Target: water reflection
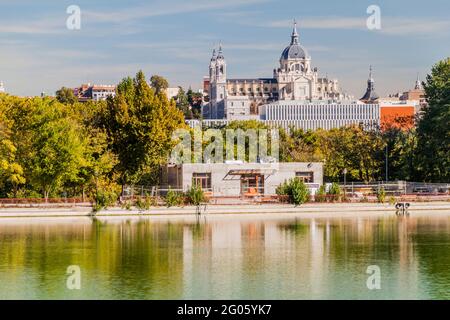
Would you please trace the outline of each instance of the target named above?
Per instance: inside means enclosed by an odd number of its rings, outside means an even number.
[[[48,221],[32,220],[0,221],[0,298],[50,299],[55,298],[187,299],[313,299],[361,299],[421,298],[450,299],[450,219],[446,217],[429,218],[425,217],[393,216],[385,218],[369,218],[261,219],[236,217],[220,218],[214,217],[178,220],[154,220],[142,218],[126,220],[93,220],[81,218]],[[66,268],[70,265],[79,265],[82,271],[82,289],[71,291],[66,288]],[[382,273],[382,290],[368,290],[366,286],[367,275],[365,271],[369,265],[379,265]]]

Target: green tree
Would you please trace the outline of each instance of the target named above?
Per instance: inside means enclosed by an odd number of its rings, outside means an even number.
[[[450,83],[450,58],[438,62],[432,69],[431,74],[427,76],[427,80],[424,86],[428,104],[422,111],[422,115],[419,121],[417,131],[417,149],[416,151],[418,176],[421,180],[429,182],[448,182],[450,179]]]
[[[201,119],[202,115],[201,114],[201,109],[203,101],[203,96],[200,92],[195,92],[190,88],[187,92],[187,96],[189,104],[191,107],[193,118],[197,119]]]
[[[386,146],[385,152],[387,152],[388,160],[388,180],[392,181],[397,180],[404,180],[411,181],[416,178],[416,173],[415,162],[416,158],[415,154],[417,146],[417,138],[415,128],[406,129],[398,127],[392,127],[384,131],[382,135],[383,140]],[[386,173],[384,169],[383,178],[386,178]]]
[[[54,191],[67,180],[74,179],[78,173],[80,167],[84,164],[85,160],[83,156],[85,152],[85,146],[77,128],[77,124],[71,119],[65,117],[64,114],[60,113],[59,106],[53,105],[55,111],[45,110],[47,114],[38,120],[39,125],[35,127],[33,133],[32,154],[28,164],[29,174],[31,183],[40,188],[45,198],[49,197],[50,193]],[[46,108],[47,104],[42,107]]]
[[[152,88],[154,89],[156,94],[158,94],[163,92],[169,87],[169,83],[168,82],[165,78],[158,75],[153,75],[150,79],[150,83]]]
[[[18,187],[26,182],[25,179],[22,166],[16,162],[16,148],[11,140],[11,122],[7,120],[3,110],[0,103],[0,195],[6,195],[7,193],[6,185],[11,185],[13,190],[13,196],[15,197],[17,193]]]
[[[56,92],[56,98],[60,103],[75,104],[78,100],[73,91],[73,89],[63,87],[57,91]]]
[[[179,90],[177,95],[175,98],[177,108],[182,112],[183,112],[185,119],[192,119],[193,115],[189,101],[188,96],[185,92],[182,87],[179,87]]]
[[[143,72],[139,71],[134,79],[124,78],[117,88],[117,95],[112,99],[108,100],[100,120],[101,127],[106,131],[111,149],[118,157],[118,162],[114,169],[119,175],[118,181],[122,185],[139,182],[154,183],[158,181],[159,166],[165,163],[174,144],[172,140],[172,134],[175,129],[186,127],[182,113],[178,111],[173,101],[169,101],[165,95],[157,95],[153,89],[147,84]]]
[[[82,134],[81,125],[70,114],[71,106],[65,105],[49,98],[43,98],[21,99],[17,98],[8,110],[9,117],[13,123],[11,130],[11,138],[16,149],[16,158],[18,162],[24,169],[24,175],[29,183],[28,186],[39,192],[47,199],[51,194],[58,192],[60,187],[67,181],[75,178],[79,172],[79,168],[83,166],[85,162],[84,156],[85,152],[85,140]]]
[[[368,131],[359,126],[349,126],[336,129],[332,129],[328,131],[319,131],[320,139],[320,148],[325,160],[325,168],[324,166],[325,176],[332,181],[338,181],[342,178],[344,169],[347,169],[349,180],[356,180],[368,182],[375,181],[381,177],[383,171],[384,149],[384,143],[380,134],[376,131]]]

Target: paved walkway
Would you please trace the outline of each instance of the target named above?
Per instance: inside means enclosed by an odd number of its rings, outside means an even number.
[[[388,204],[360,203],[311,203],[296,207],[292,205],[269,204],[257,205],[208,205],[205,212],[202,206],[201,212],[207,215],[222,215],[231,214],[235,215],[252,214],[310,214],[316,216],[358,216],[372,214],[391,214],[395,213],[394,205]],[[0,218],[27,217],[66,217],[91,216],[91,208],[85,207],[74,207],[72,208],[0,208]],[[183,216],[195,215],[197,211],[196,207],[188,206],[190,207],[174,207],[170,208],[162,207],[155,207],[146,211],[134,210],[127,210],[119,208],[113,208],[99,212],[95,216]],[[432,213],[441,214],[450,214],[450,202],[437,202],[421,203],[411,203],[409,210],[410,213],[427,215]]]

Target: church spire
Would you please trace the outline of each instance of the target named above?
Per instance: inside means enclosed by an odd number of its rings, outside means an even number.
[[[217,50],[213,49],[212,54],[211,61],[215,61],[216,59],[216,51]]]
[[[379,97],[374,88],[375,84],[375,82],[373,76],[373,69],[372,64],[369,69],[369,75],[366,93],[365,94],[360,100],[367,103],[371,103],[374,102],[379,99]]]
[[[370,65],[369,70],[369,80],[370,82],[374,82],[374,80],[372,76],[373,69],[372,65]]]
[[[413,89],[418,90],[422,90],[423,88],[422,89],[422,84],[419,77],[419,73],[417,73],[417,77],[415,85],[415,88]]]
[[[299,35],[297,31],[297,23],[295,19],[294,20],[293,29],[291,37],[291,45],[296,44],[300,43],[299,42]]]
[[[217,59],[224,59],[222,47],[222,43],[220,43],[219,45],[218,56],[217,54]]]

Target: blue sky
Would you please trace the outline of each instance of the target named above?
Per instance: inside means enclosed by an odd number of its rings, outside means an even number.
[[[229,77],[270,77],[285,46],[289,44],[293,18],[299,22],[300,40],[312,57],[312,64],[318,68],[321,75],[339,79],[342,88],[359,98],[365,89],[369,65],[373,64],[377,91],[382,95],[405,90],[413,86],[417,73],[423,79],[435,62],[450,55],[450,0],[400,0],[392,1],[370,0],[313,1],[295,0],[231,0],[117,1],[45,0],[37,1],[27,0],[0,1],[0,78],[10,93],[20,95],[37,95],[43,91],[52,94],[61,86],[74,86],[87,82],[102,84],[114,84],[127,75],[134,75],[140,68],[149,76],[159,74],[167,78],[171,85],[198,88],[207,70],[212,47],[222,41]],[[81,30],[74,31],[66,29],[67,7],[74,4],[81,8]],[[373,4],[381,8],[381,30],[370,31],[366,27],[367,7]]]

